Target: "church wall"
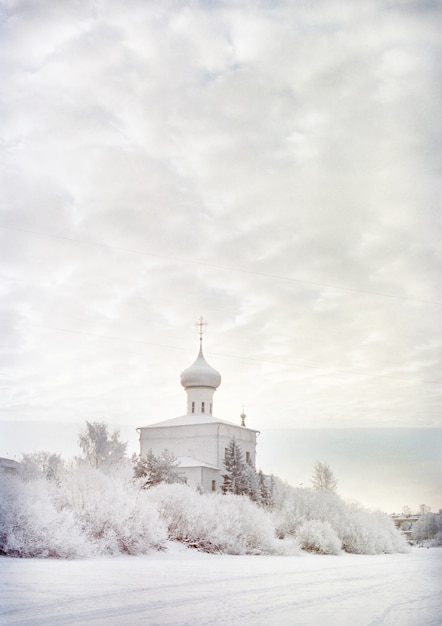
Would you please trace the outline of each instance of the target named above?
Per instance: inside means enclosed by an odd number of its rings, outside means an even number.
[[[255,467],[256,445],[256,432],[240,426],[230,425],[219,422],[214,423],[177,426],[172,427],[144,428],[140,430],[140,449],[141,455],[146,455],[150,448],[155,454],[159,454],[166,448],[176,456],[188,456],[223,469],[225,450],[234,436],[243,450],[245,457],[248,452],[250,463]]]
[[[223,480],[220,471],[205,467],[190,467],[188,468],[183,468],[187,479],[186,481],[188,485],[196,488],[198,487],[202,487],[204,491],[208,492],[215,491],[220,491]]]
[[[216,435],[214,431],[214,424],[195,424],[195,425],[141,429],[141,454],[145,455],[151,448],[155,454],[158,454],[166,448],[176,456],[188,456],[204,462],[218,467],[219,462]]]
[[[225,450],[228,446],[232,438],[235,437],[236,441],[243,451],[245,457],[248,456],[249,463],[255,468],[256,460],[256,431],[250,430],[240,426],[221,424],[218,440],[218,456],[223,462],[225,454]]]

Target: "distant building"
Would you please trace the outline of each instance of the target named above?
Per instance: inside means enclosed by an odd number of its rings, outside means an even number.
[[[139,428],[140,441],[140,453],[143,457],[151,449],[156,456],[166,449],[177,458],[189,484],[200,487],[205,491],[220,491],[223,481],[225,450],[233,437],[243,450],[246,460],[255,468],[256,441],[259,431],[246,427],[244,412],[241,416],[241,424],[237,424],[217,418],[213,414],[213,395],[221,383],[221,376],[217,370],[210,366],[203,355],[202,342],[202,319],[200,325],[200,346],[198,355],[193,364],[181,373],[181,384],[187,393],[187,414]]]
[[[414,538],[414,532],[416,523],[418,522],[421,516],[420,514],[394,514],[390,517],[392,517],[396,527],[405,537],[409,543],[412,543]]]
[[[7,473],[17,473],[20,467],[20,463],[14,460],[6,458],[0,457],[0,471]]]

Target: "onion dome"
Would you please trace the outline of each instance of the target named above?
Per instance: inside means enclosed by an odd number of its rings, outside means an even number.
[[[202,350],[202,345],[200,345],[200,350],[197,358],[194,363],[182,372],[180,378],[182,386],[186,389],[192,387],[207,387],[215,389],[221,384],[221,377],[220,373],[208,364],[204,357]]]

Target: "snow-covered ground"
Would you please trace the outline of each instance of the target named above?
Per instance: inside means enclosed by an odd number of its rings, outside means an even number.
[[[168,551],[147,556],[105,558],[75,561],[0,558],[0,623],[45,626],[74,624],[133,625],[249,625],[380,626],[440,626],[442,622],[442,548],[414,549],[408,554],[366,556],[356,555],[324,556],[307,554],[297,557],[207,555],[170,543]]]

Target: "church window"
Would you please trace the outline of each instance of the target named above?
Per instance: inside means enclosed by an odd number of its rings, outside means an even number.
[[[201,412],[204,413],[205,411],[205,404],[203,401],[201,404]]]
[[[191,412],[194,413],[195,411],[195,402],[192,402],[191,408]]]
[[[212,480],[212,491],[216,491],[216,481],[214,480]]]
[[[246,462],[250,464],[251,460],[250,456],[250,452],[246,451]]]

